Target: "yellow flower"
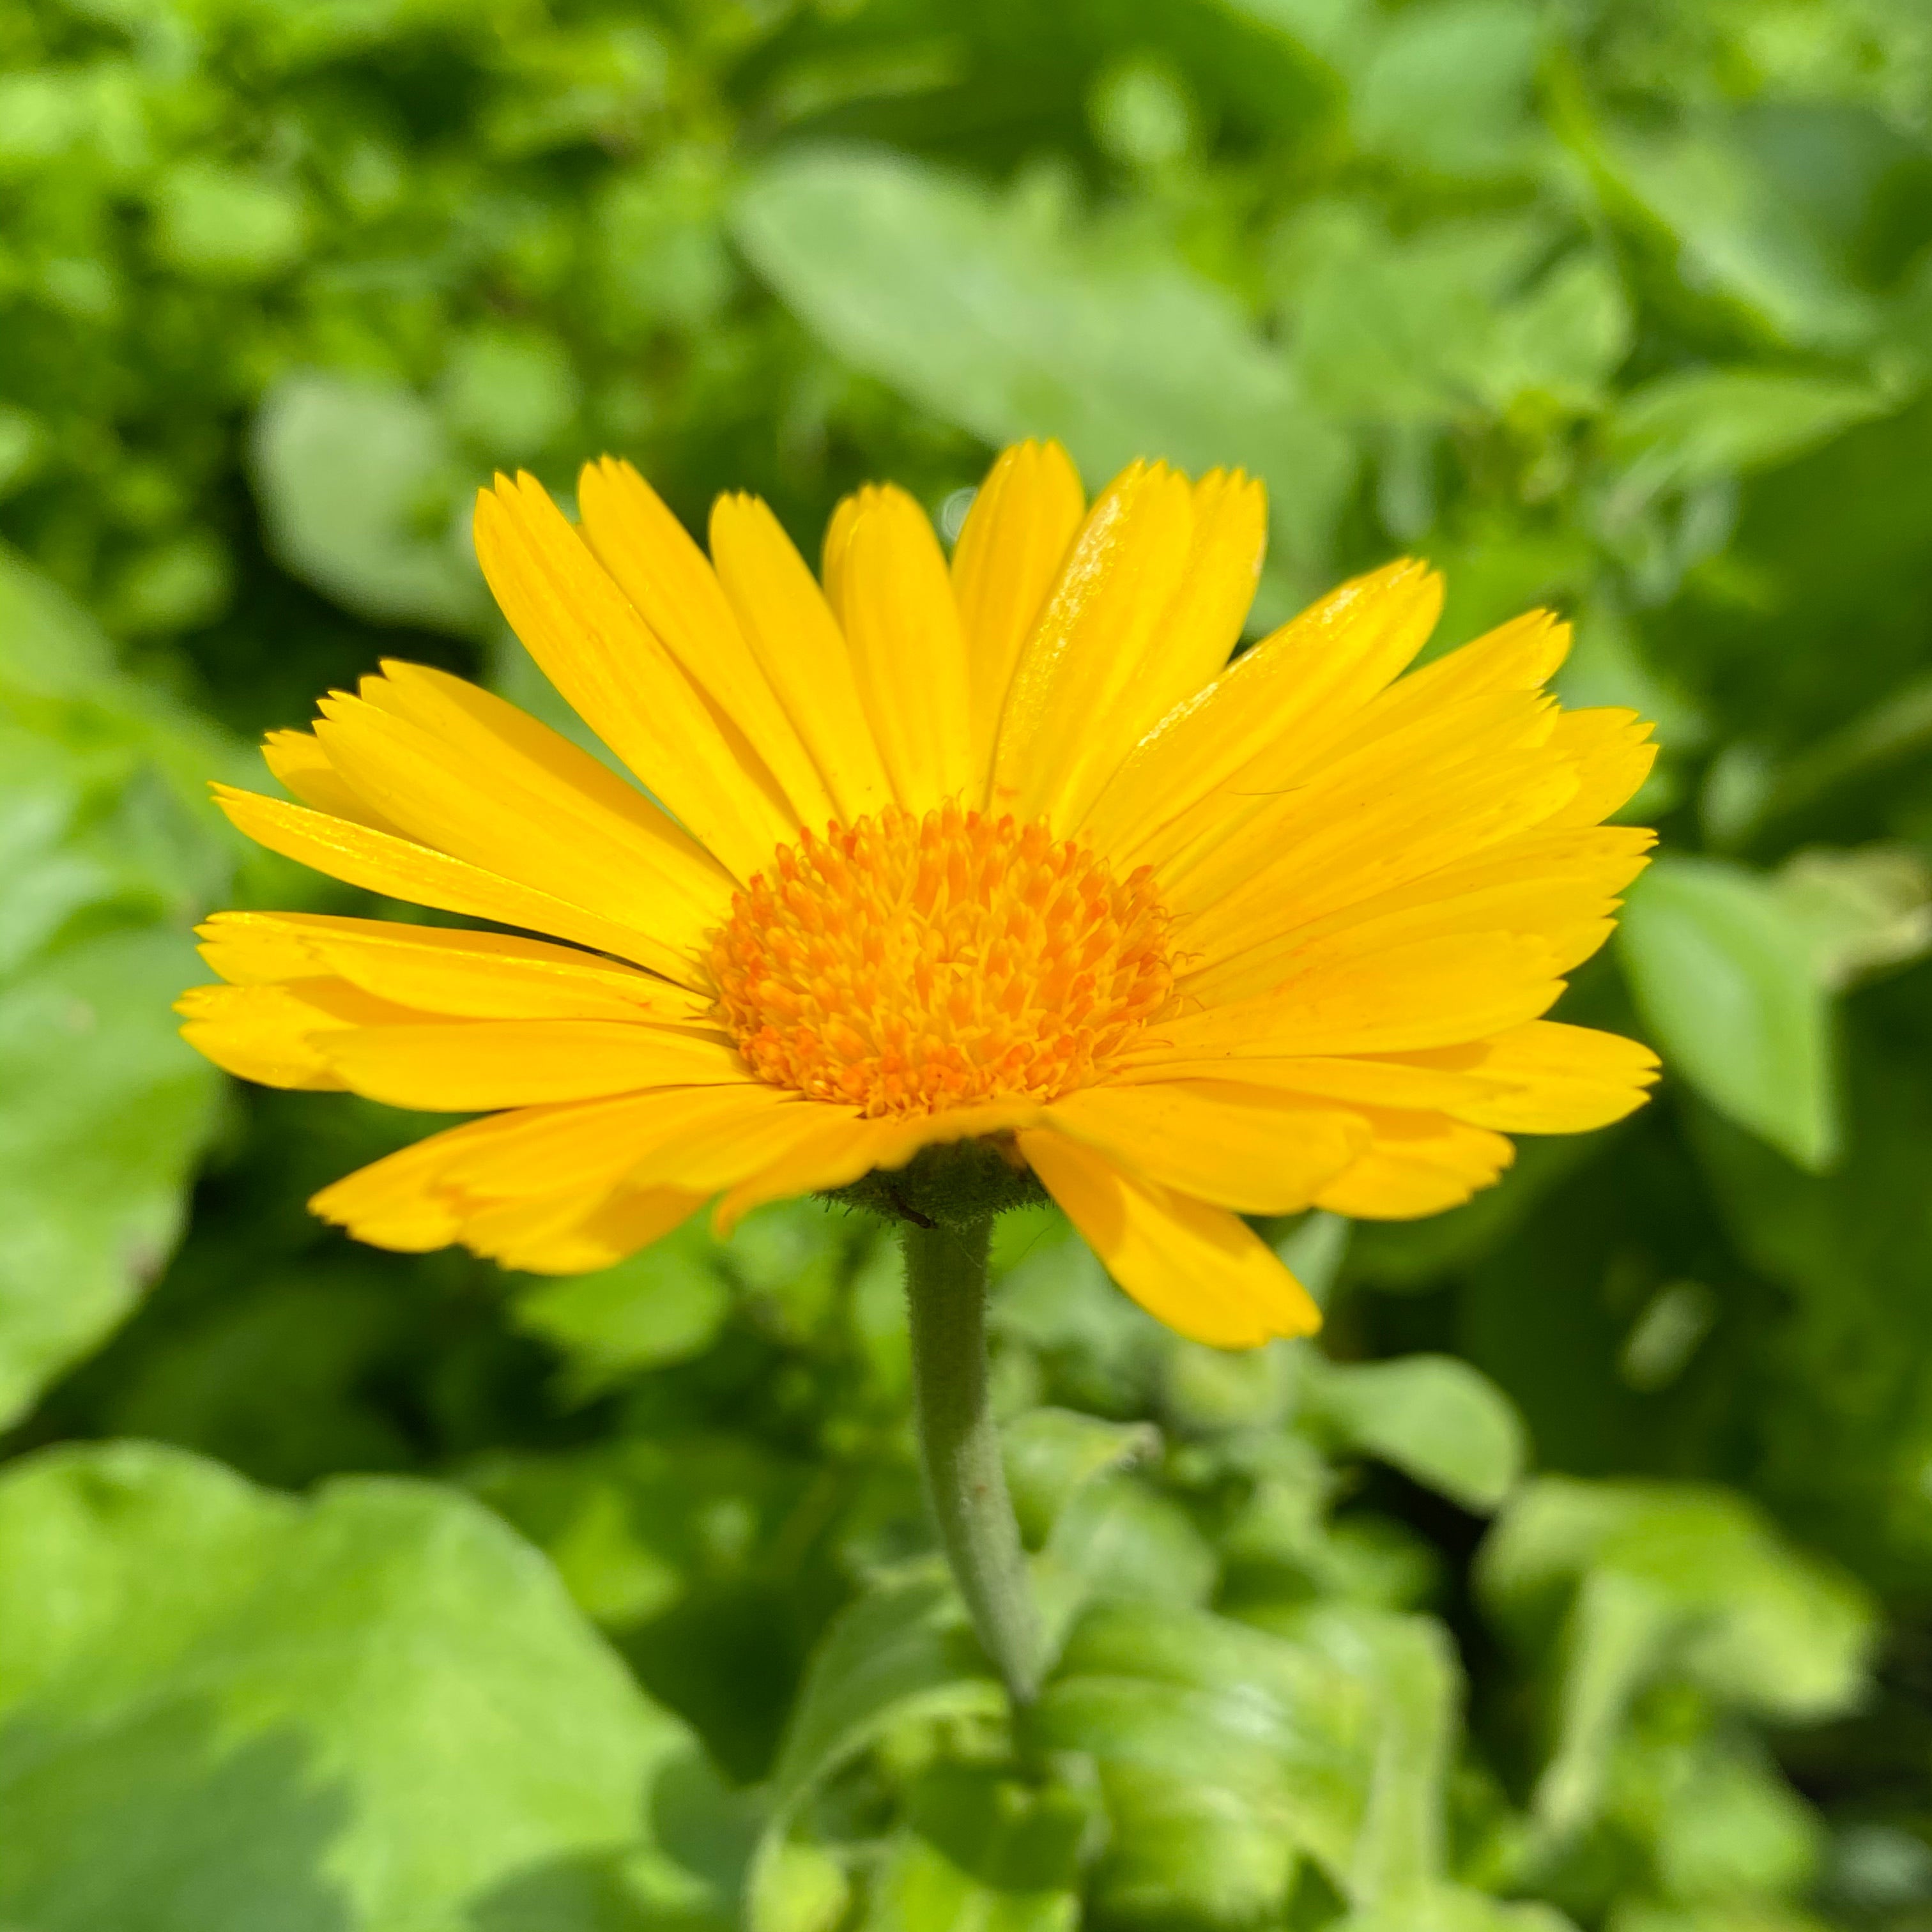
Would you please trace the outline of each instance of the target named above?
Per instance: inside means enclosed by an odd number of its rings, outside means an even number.
[[[476,547],[502,610],[550,679],[649,793],[502,700],[440,671],[398,662],[323,703],[313,731],[272,734],[266,761],[300,806],[218,787],[233,822],[270,848],[373,892],[544,937],[315,916],[226,913],[202,928],[218,985],[186,996],[188,1039],[231,1072],[281,1087],[346,1089],[403,1108],[484,1114],[350,1174],[310,1204],[364,1241],[411,1251],[458,1241],[513,1268],[563,1274],[610,1265],[716,1198],[721,1227],[758,1204],[901,1167],[926,1146],[984,1137],[1034,1172],[1130,1294],[1184,1334],[1228,1346],[1313,1328],[1313,1305],[1240,1215],[1422,1216],[1461,1202],[1509,1163],[1509,1134],[1593,1129],[1639,1105],[1655,1062],[1633,1042],[1543,1019],[1568,971],[1600,946],[1650,835],[1600,823],[1642,782],[1652,753],[1633,713],[1563,710],[1541,689],[1564,652],[1565,628],[1535,613],[1404,676],[1438,614],[1438,580],[1410,562],[1349,583],[1233,661],[1264,544],[1260,485],[1137,463],[1088,507],[1057,445],[1005,452],[975,500],[950,566],[922,510],[898,489],[869,487],[840,505],[826,537],[821,587],[763,503],[734,495],[713,507],[709,560],[632,467],[608,459],[584,471],[574,527],[527,476],[480,496]]]

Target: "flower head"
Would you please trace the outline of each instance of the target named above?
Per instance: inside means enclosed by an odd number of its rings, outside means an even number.
[[[1407,562],[1350,583],[1238,656],[1264,545],[1260,486],[1137,463],[1090,506],[1059,448],[1028,443],[1002,454],[975,500],[950,566],[920,507],[900,490],[868,487],[838,507],[817,581],[765,506],[739,496],[714,506],[708,559],[631,467],[608,460],[584,471],[574,527],[531,478],[501,478],[478,500],[478,554],[504,614],[559,690],[640,784],[477,686],[403,662],[323,700],[312,731],[272,734],[264,754],[298,805],[218,788],[234,822],[269,848],[369,890],[514,931],[268,914],[217,914],[202,930],[219,984],[186,996],[187,1036],[230,1071],[282,1087],[347,1089],[405,1108],[480,1114],[326,1188],[311,1205],[365,1241],[410,1250],[458,1241],[514,1268],[562,1274],[608,1266],[714,1199],[721,1226],[773,1198],[850,1185],[950,1142],[991,1145],[1038,1178],[1131,1294],[1184,1333],[1230,1346],[1313,1328],[1313,1304],[1240,1216],[1323,1207],[1354,1216],[1409,1217],[1457,1204],[1508,1165],[1510,1133],[1592,1129],[1639,1105],[1655,1063],[1633,1042],[1543,1018],[1570,970],[1601,945],[1650,835],[1601,823],[1642,782],[1652,752],[1630,712],[1563,710],[1542,689],[1566,647],[1564,627],[1535,613],[1410,672],[1440,607],[1437,579]]]

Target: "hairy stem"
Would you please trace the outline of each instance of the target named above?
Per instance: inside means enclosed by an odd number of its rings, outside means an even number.
[[[982,1645],[998,1670],[1016,1706],[1029,1703],[1038,1690],[1040,1638],[1017,1524],[1006,1484],[997,1431],[989,1406],[986,1328],[989,1219],[964,1229],[904,1224],[916,1418],[927,1490],[946,1552]]]

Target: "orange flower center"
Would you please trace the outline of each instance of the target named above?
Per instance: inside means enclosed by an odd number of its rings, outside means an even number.
[[[732,919],[714,938],[710,956],[721,1018],[760,1079],[821,1100],[856,1104],[871,1117],[921,1114],[1006,1097],[1048,1100],[1091,1082],[1168,1000],[1173,980],[1166,946],[1167,921],[1147,867],[1119,881],[1093,854],[1035,823],[1024,824],[949,805],[920,817],[895,808],[818,836],[805,830],[734,898]]]

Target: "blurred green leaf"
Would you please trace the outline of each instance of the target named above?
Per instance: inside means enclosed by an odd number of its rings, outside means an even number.
[[[1362,1802],[1360,1750],[1364,1718],[1360,1689],[1315,1653],[1202,1612],[1122,1603],[1091,1610],[1076,1628],[1034,1720],[1041,1740],[1054,1748],[1090,1753],[1098,1762],[1113,1826],[1112,1842],[1096,1876],[1096,1898],[1108,1922],[1126,1926],[1235,1927],[1281,1910],[1298,1852],[1316,1852],[1337,1870],[1346,1867]]]
[[[171,1002],[184,987],[202,976],[184,939],[171,932],[111,933],[71,948],[0,988],[0,1420],[15,1420],[46,1381],[87,1351],[123,1318],[166,1262],[182,1226],[194,1162],[213,1128],[222,1076],[178,1040]]]
[[[1356,74],[1352,116],[1358,139],[1365,150],[1421,173],[1479,180],[1516,172],[1533,161],[1538,133],[1528,118],[1528,92],[1540,50],[1541,23],[1535,10],[1507,0],[1432,0],[1384,16]]]
[[[1319,1361],[1304,1397],[1310,1409],[1338,1433],[1345,1445],[1390,1462],[1418,1481],[1472,1510],[1488,1512],[1501,1504],[1522,1472],[1529,1448],[1522,1422],[1508,1397],[1480,1372],[1452,1357],[1418,1355],[1381,1363],[1336,1364]]]
[[[1851,850],[1810,848],[1794,855],[1777,874],[1776,886],[1784,909],[1808,944],[1814,978],[1829,991],[1839,992],[1870,972],[1916,958],[1932,947],[1932,870],[1919,855],[1908,848],[1877,846]]]
[[[190,160],[178,164],[164,176],[154,189],[154,246],[164,262],[191,275],[218,280],[254,280],[289,267],[302,256],[308,238],[308,214],[298,190],[284,182],[203,161]]]
[[[701,1918],[712,1906],[706,1887],[643,1836],[651,1786],[691,1746],[681,1726],[645,1700],[573,1612],[548,1567],[495,1520],[458,1496],[422,1484],[360,1479],[334,1484],[311,1504],[254,1488],[213,1465],[161,1448],[129,1444],[53,1451],[13,1467],[0,1486],[0,1544],[5,1549],[4,1782],[14,1837],[0,1873],[0,1907],[10,1919],[50,1928],[238,1928],[544,1924],[556,1929],[649,1922],[654,1905]]]
[[[1112,1476],[1090,1480],[1073,1492],[1030,1568],[1048,1656],[1057,1654],[1061,1641],[1088,1604],[1107,1600],[1192,1607],[1207,1605],[1214,1592],[1220,1568],[1217,1554],[1178,1501],[1129,1476]]]
[[[717,1246],[700,1216],[686,1227],[612,1268],[588,1274],[544,1281],[519,1294],[515,1304],[518,1324],[545,1340],[566,1357],[566,1386],[574,1400],[585,1399],[641,1370],[685,1360],[702,1352],[717,1337],[730,1306],[731,1289],[717,1258]]]
[[[654,1618],[695,1588],[748,1568],[778,1533],[803,1483],[798,1469],[739,1437],[720,1434],[663,1436],[557,1455],[498,1456],[482,1460],[466,1472],[466,1484],[545,1552],[580,1606],[598,1623],[619,1628]]]
[[[1839,1149],[1828,993],[1814,971],[1810,941],[1770,882],[1742,866],[1715,859],[1669,856],[1657,860],[1630,893],[1618,932],[1619,954],[1638,1003],[1672,1067],[1723,1113],[1772,1142],[1801,1166],[1815,1172],[1830,1166]]]
[[[1077,1793],[1050,1786],[1036,1791],[988,1772],[961,1766],[936,1768],[916,1786],[909,1806],[912,1825],[894,1839],[874,1888],[866,1932],[1071,1932],[1082,1921],[1077,1886],[1094,1820]]]
[[[574,414],[581,400],[578,381],[564,344],[546,332],[495,326],[471,331],[452,346],[438,397],[444,422],[492,463],[506,466],[532,457],[552,440]]]
[[[454,461],[434,412],[400,385],[301,370],[284,376],[264,398],[255,422],[251,453],[254,480],[271,547],[290,572],[365,619],[464,632],[479,626],[490,608],[480,574],[456,543],[452,521],[460,511]]]
[[[1932,1090],[1923,1076],[1922,1037],[1913,1028],[1854,1012],[1850,1034],[1851,1126],[1845,1160],[1827,1176],[1797,1175],[1772,1151],[1714,1116],[1697,1121],[1692,1144],[1714,1209],[1744,1264],[1773,1288],[1780,1315],[1764,1334],[1749,1420],[1760,1483],[1785,1516],[1892,1590],[1910,1592],[1932,1569],[1932,1528],[1924,1506],[1925,1472],[1932,1458],[1932,1313],[1921,1287],[1932,1268],[1932,1220],[1922,1181],[1932,1132]],[[1924,1006],[1920,969],[1895,988],[1900,1014],[1916,1016]]]
[[[1043,1407],[1024,1412],[1006,1424],[1001,1432],[1003,1458],[1016,1516],[1028,1545],[1036,1548],[1046,1541],[1059,1517],[1078,1492],[1100,1476],[1159,1454],[1160,1432],[1148,1424],[1114,1424],[1067,1410]]]
[[[112,668],[104,640],[52,586],[0,553],[0,1422],[15,1420],[49,1380],[85,1354],[122,1320],[160,1272],[180,1234],[194,1163],[214,1128],[222,1077],[178,1040],[171,1004],[184,987],[203,977],[185,927],[226,884],[234,848],[202,796],[201,781],[233,756],[225,740]]]
[[[755,266],[838,352],[990,443],[1048,435],[1064,440],[1094,488],[1138,457],[1157,454],[1191,470],[1237,464],[1268,482],[1279,562],[1300,584],[1321,567],[1352,469],[1348,446],[1300,392],[1288,368],[1250,332],[1232,301],[1150,244],[1101,241],[1049,230],[1022,200],[1001,202],[959,179],[884,154],[819,154],[770,163],[740,195],[734,231]]]
[[[1552,1907],[1536,1902],[1510,1903],[1475,1891],[1442,1886],[1420,1895],[1406,1897],[1394,1907],[1353,1913],[1336,1923],[1336,1932],[1574,1932],[1570,1921]]]
[[[1808,226],[1793,217],[1789,202],[1737,128],[1714,116],[1674,130],[1612,135],[1609,148],[1622,184],[1683,250],[1684,272],[1693,285],[1713,287],[1736,301],[1774,336],[1793,344],[1845,349],[1868,337],[1876,320],[1873,304],[1847,281]]]
[[[827,1631],[810,1666],[773,1775],[772,1816],[749,1879],[748,1915],[754,1932],[788,1927],[783,1900],[784,1834],[794,1812],[813,1788],[896,1724],[941,1716],[994,1716],[1004,1712],[1005,1695],[980,1656],[950,1582],[924,1569],[882,1582],[844,1610]]]
[[[1537,1789],[1537,1811],[1553,1831],[1570,1832],[1594,1815],[1632,1699],[1646,1686],[1663,1680],[1694,1684],[1722,1704],[1788,1721],[1814,1721],[1847,1710],[1864,1692],[1873,1631],[1871,1604],[1856,1585],[1780,1543],[1741,1499],[1720,1490],[1681,1486],[1586,1483],[1552,1476],[1526,1486],[1498,1522],[1482,1552],[1478,1575],[1485,1604],[1516,1642],[1545,1651],[1558,1672],[1555,1749]]]
[[[1122,1603],[1091,1610],[1076,1627],[1040,1703],[1036,1725],[1048,1744],[1091,1753],[1099,1764],[1114,1830],[1096,1891],[1112,1923],[1207,1927],[1249,1924],[1281,1907],[1298,1852],[1316,1860],[1342,1895],[1365,1906],[1424,1896],[1440,1881],[1442,1786],[1454,1723],[1456,1672],[1442,1634],[1426,1622],[1330,1604],[1289,1616],[1265,1633],[1198,1612]]]
[[[1627,394],[1608,423],[1607,453],[1622,470],[1618,490],[1636,496],[1649,496],[1665,488],[1682,488],[1789,460],[1859,423],[1887,413],[1902,400],[1866,385],[1818,377],[1743,369],[1696,369],[1659,377]]]

